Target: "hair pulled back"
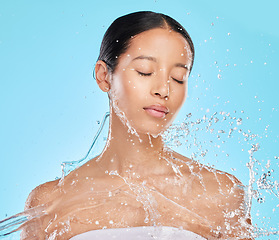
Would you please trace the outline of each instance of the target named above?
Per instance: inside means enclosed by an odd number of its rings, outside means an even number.
[[[98,59],[104,61],[108,67],[109,71],[113,73],[118,63],[118,59],[129,47],[132,39],[137,35],[145,31],[150,30],[156,28],[168,28],[172,30],[181,34],[185,38],[189,45],[192,53],[192,59],[190,71],[191,71],[193,65],[194,57],[194,46],[192,41],[188,33],[182,25],[172,18],[166,15],[149,11],[139,11],[122,16],[116,19],[109,27],[105,33],[102,41],[100,49],[100,53]]]

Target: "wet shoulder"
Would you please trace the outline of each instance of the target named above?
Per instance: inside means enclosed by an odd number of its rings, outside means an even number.
[[[251,223],[249,215],[247,212],[247,208],[245,198],[245,189],[240,180],[233,175],[199,163],[177,153],[173,153],[180,163],[180,169],[185,183],[180,195],[180,204],[189,208],[196,213],[208,220],[214,228],[226,229],[226,223],[232,227],[230,232],[231,236],[236,236],[241,231],[247,232],[241,223],[245,220],[248,225]],[[221,234],[225,234],[225,231]]]
[[[173,155],[177,165],[178,165],[182,175],[186,178],[185,181],[190,182],[195,185],[196,188],[200,188],[200,193],[202,191],[211,197],[218,197],[220,200],[229,201],[239,200],[236,202],[243,201],[244,195],[244,189],[243,185],[240,180],[233,175],[223,171],[210,167],[188,158],[175,152],[174,151]]]
[[[47,182],[42,184],[38,186],[34,189],[32,190],[27,199],[25,205],[25,209],[33,208],[34,207],[51,202],[55,199],[57,198],[61,198],[62,194],[71,191],[69,192],[73,192],[72,188],[76,187],[75,181],[76,182],[83,183],[82,179],[86,179],[86,176],[89,176],[92,169],[87,167],[89,163],[86,163],[68,174],[63,180],[59,179],[52,181]]]
[[[34,189],[32,190],[27,199],[25,205],[25,209],[27,209],[41,205],[52,201],[56,198],[60,198],[62,192],[67,192],[68,189],[72,190],[71,188],[75,187],[74,182],[78,182],[77,180],[82,183],[81,179],[86,179],[86,176],[91,176],[89,175],[95,172],[99,173],[98,172],[98,171],[93,169],[98,169],[97,168],[94,164],[97,157],[95,157],[90,161],[77,168],[68,174],[63,180],[63,181],[60,179],[52,181],[47,182],[38,186]],[[94,167],[89,167],[87,166],[91,165]],[[94,170],[93,172],[92,169]],[[96,173],[94,174],[97,175]]]
[[[32,190],[27,199],[25,205],[25,210],[41,205],[45,204],[50,201],[55,197],[55,193],[54,189],[58,186],[59,180],[60,179],[48,182],[47,182],[38,186],[34,189]]]

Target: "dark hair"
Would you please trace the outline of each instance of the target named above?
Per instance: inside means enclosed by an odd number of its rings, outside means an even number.
[[[177,21],[170,17],[166,15],[149,11],[139,11],[122,16],[116,19],[109,27],[105,33],[102,41],[100,49],[100,53],[98,59],[104,61],[107,65],[108,69],[113,73],[118,63],[118,59],[121,55],[121,54],[125,53],[129,46],[133,37],[145,31],[150,30],[156,28],[169,28],[174,31],[179,33],[185,38],[189,45],[192,53],[192,59],[190,71],[191,71],[193,65],[194,57],[194,46],[192,41],[187,31]]]

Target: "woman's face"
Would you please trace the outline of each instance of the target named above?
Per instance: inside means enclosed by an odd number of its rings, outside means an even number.
[[[189,45],[183,36],[178,33],[168,29],[157,28],[140,33],[132,39],[130,46],[126,52],[119,57],[119,62],[112,76],[110,92],[110,97],[112,106],[116,114],[121,118],[122,122],[128,123],[132,127],[139,133],[148,133],[153,135],[157,135],[166,129],[172,123],[185,100],[187,95],[187,83],[191,61],[191,53]]]

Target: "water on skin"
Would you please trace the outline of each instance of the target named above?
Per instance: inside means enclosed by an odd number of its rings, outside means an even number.
[[[264,204],[265,198],[262,191],[263,189],[278,198],[278,180],[273,178],[273,171],[270,161],[267,161],[265,168],[269,170],[258,175],[259,171],[255,170],[256,166],[260,164],[255,156],[260,147],[257,141],[258,135],[254,134],[247,130],[240,128],[244,118],[236,117],[229,113],[223,112],[215,113],[210,116],[204,116],[198,119],[193,119],[192,115],[188,114],[183,122],[171,126],[164,134],[164,139],[166,143],[165,151],[172,156],[172,151],[167,146],[172,147],[184,146],[188,150],[192,150],[191,158],[202,162],[206,162],[206,156],[211,154],[211,148],[204,148],[208,145],[206,141],[201,142],[198,137],[200,132],[205,131],[217,138],[224,143],[230,138],[237,136],[241,136],[243,142],[247,143],[249,158],[246,165],[249,171],[249,180],[246,191],[246,215],[249,216],[254,198],[259,204]],[[88,212],[92,211],[101,206],[106,209],[106,206],[114,202],[118,202],[123,209],[132,202],[136,206],[141,205],[144,212],[137,212],[138,215],[144,214],[142,225],[150,225],[161,226],[160,216],[162,215],[157,203],[158,199],[165,201],[175,211],[190,214],[198,221],[212,229],[216,234],[225,230],[218,226],[214,229],[209,221],[186,207],[178,204],[175,198],[171,199],[158,189],[158,186],[153,186],[144,181],[134,181],[130,178],[124,177],[117,173],[118,172],[108,172],[108,176],[122,179],[123,185],[115,189],[111,188],[100,191],[92,179],[92,188],[83,194],[86,200],[83,204],[79,198],[75,202],[75,195],[72,195],[68,205],[75,204],[74,209],[78,208]],[[2,237],[7,234],[29,224],[33,225],[36,220],[49,216],[53,217],[52,218],[46,230],[51,229],[52,225],[57,217],[51,210],[55,205],[59,205],[58,201],[47,205],[31,209],[1,222],[0,232]],[[180,162],[188,165],[190,172],[193,168],[189,162],[184,162],[181,158],[171,162],[169,157],[162,156],[162,159],[172,168],[175,178],[165,180],[180,185],[183,175],[180,170]],[[73,217],[70,216],[56,224],[60,224],[60,228],[49,234],[49,239],[54,239],[58,236],[66,235],[71,230],[69,221],[79,221],[79,217]],[[258,237],[278,233],[278,229],[259,228],[254,225],[251,231],[254,237]],[[88,160],[89,152],[86,157],[79,161],[63,164],[63,176],[67,175],[74,168],[83,164]],[[118,227],[125,223],[111,219],[107,219],[108,224],[102,228]],[[83,220],[82,224],[92,224],[99,225],[103,220],[93,217]],[[200,184],[206,188],[201,175],[193,171],[192,174],[199,179]],[[226,129],[220,129],[219,123],[228,123],[230,127]],[[233,217],[238,211],[225,213],[227,218]],[[72,184],[74,189],[79,183],[73,180]],[[100,127],[101,129],[108,115],[106,115]],[[127,195],[131,200],[130,202],[120,200],[127,199]],[[231,227],[228,222],[227,231]],[[94,138],[93,145],[97,142]],[[150,145],[152,145],[152,141],[150,137]],[[173,221],[179,221],[179,217]],[[217,145],[216,149],[222,148]],[[215,180],[219,181],[217,175]],[[113,218],[112,212],[110,217]]]
[[[200,197],[208,190],[202,174],[194,169],[196,165],[200,166],[200,170],[205,169],[213,174],[217,185],[221,186],[218,173],[214,169],[206,165],[208,155],[211,159],[214,149],[222,149],[224,143],[235,136],[248,147],[247,167],[249,172],[249,180],[246,184],[246,202],[241,207],[245,214],[241,220],[246,225],[245,219],[250,216],[253,199],[262,204],[265,200],[262,190],[266,190],[278,199],[278,181],[273,179],[273,170],[268,161],[267,170],[259,175],[256,168],[262,164],[255,157],[260,146],[257,141],[259,136],[242,127],[244,117],[221,111],[195,119],[189,113],[182,122],[171,126],[163,135],[166,146],[159,157],[173,173],[164,179],[152,177],[152,181],[139,175],[132,166],[127,175],[123,176],[115,171],[105,171],[107,178],[112,178],[118,183],[107,186],[93,177],[86,176],[86,180],[92,185],[89,189],[84,189],[78,179],[74,176],[68,181],[72,191],[65,193],[65,197],[55,199],[43,206],[26,211],[1,222],[0,232],[2,236],[24,227],[36,228],[39,221],[48,221],[47,227],[43,230],[51,240],[61,236],[66,237],[71,231],[71,221],[84,227],[89,226],[108,228],[128,226],[131,220],[141,226],[148,225],[158,226],[170,224],[179,227],[180,222],[187,222],[190,229],[196,229],[201,226],[205,229],[209,229],[213,236],[226,235],[235,227],[230,224],[230,220],[240,213],[240,209],[224,212],[225,226],[217,226],[209,219],[192,207],[182,204],[179,195],[165,193],[163,188],[168,184],[170,189],[184,189],[189,195],[185,200],[191,202],[199,201]],[[65,176],[71,173],[75,168],[85,164],[90,159],[89,154],[92,150],[103,126],[109,115],[106,114],[98,132],[89,151],[85,157],[79,161],[63,163],[62,177],[58,186],[55,191],[63,191],[63,185],[66,181]],[[128,128],[129,133],[139,137],[137,132],[131,125],[123,112],[119,109],[113,93],[109,92],[111,100],[111,108]],[[170,147],[182,147],[191,152],[190,157],[197,162],[187,161],[175,156]],[[261,229],[253,225],[249,230],[254,237],[277,233],[278,229]],[[189,178],[193,178],[200,187],[202,193],[195,196],[187,187]],[[217,138],[220,144],[204,137],[205,132]],[[226,175],[235,184],[231,189],[236,190],[239,186],[230,175]],[[59,217],[54,209],[66,209]],[[99,218],[98,211],[107,212],[106,217]],[[187,167],[189,175],[185,176],[180,169]],[[220,195],[231,195],[219,187]],[[150,147],[153,147],[152,140],[154,136],[148,135]],[[164,216],[172,216],[166,224]],[[110,141],[110,136],[108,136],[107,145]],[[126,214],[126,218],[119,217]],[[245,234],[240,231],[240,235]],[[143,141],[139,138],[139,142]]]
[[[215,156],[219,154],[223,156],[229,157],[229,154],[219,150],[225,147],[226,142],[238,141],[240,147],[239,151],[244,151],[248,153],[246,159],[248,159],[246,166],[249,172],[249,181],[244,183],[247,185],[247,208],[250,210],[246,212],[248,213],[251,211],[252,205],[258,207],[257,203],[263,205],[259,207],[264,208],[265,199],[268,198],[274,199],[268,204],[271,204],[273,208],[272,212],[265,212],[262,217],[263,221],[265,222],[263,227],[258,223],[254,226],[253,233],[253,237],[259,237],[278,234],[278,226],[269,225],[264,219],[272,219],[273,215],[273,224],[276,223],[276,217],[273,213],[279,207],[278,202],[278,189],[279,191],[278,179],[276,179],[276,171],[278,171],[278,166],[275,161],[268,159],[257,159],[257,153],[260,148],[259,142],[263,137],[267,136],[268,125],[262,135],[254,134],[248,129],[242,128],[242,124],[245,120],[244,113],[242,110],[239,117],[235,110],[233,114],[220,111],[222,112],[216,112],[210,116],[205,115],[199,119],[191,120],[193,115],[189,114],[185,119],[185,121],[172,127],[168,130],[170,134],[166,134],[166,140],[173,148],[177,145],[182,145],[182,146],[189,142],[188,146],[186,144],[186,148],[190,149],[191,155],[192,158],[207,163],[205,156],[212,156],[212,152],[219,152]],[[215,140],[204,141],[202,142],[198,140],[206,138],[205,133],[217,138],[222,144],[213,146],[211,143],[216,142]],[[254,217],[259,219],[259,213],[253,215]],[[231,171],[236,171],[232,167]]]

